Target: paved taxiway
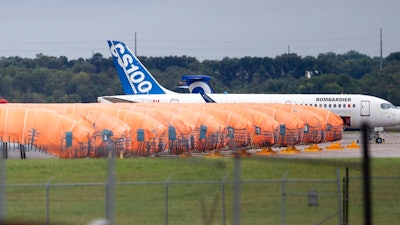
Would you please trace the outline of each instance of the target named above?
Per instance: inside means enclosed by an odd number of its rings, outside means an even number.
[[[307,158],[359,158],[363,157],[363,151],[361,133],[356,131],[349,132],[344,132],[343,139],[338,142],[343,149],[341,150],[327,150],[327,147],[332,145],[332,143],[326,143],[318,144],[319,148],[323,150],[315,152],[306,152],[305,149],[310,146],[296,146],[297,149],[301,151],[301,153],[287,154],[283,154],[278,152],[277,156],[282,157]],[[400,132],[387,132],[382,135],[386,142],[381,144],[371,143],[369,145],[369,149],[370,157],[379,157],[383,158],[394,157],[400,157]],[[347,148],[353,142],[357,143],[358,140],[360,148]],[[279,151],[285,148],[273,148],[273,150]]]

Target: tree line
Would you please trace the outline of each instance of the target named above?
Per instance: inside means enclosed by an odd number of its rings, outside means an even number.
[[[309,56],[302,57],[294,53],[278,55],[274,58],[261,57],[224,58],[220,60],[207,60],[199,61],[195,57],[183,56],[153,57],[138,57],[162,86],[174,91],[183,74],[200,74],[212,76],[211,84],[217,92],[242,93],[329,93],[366,94],[383,98],[396,105],[400,104],[400,52],[392,53],[382,60],[383,69],[380,68],[381,62],[380,57],[370,57],[352,50],[344,54],[326,53],[320,54],[316,57]],[[98,96],[123,94],[122,87],[111,57],[105,58],[101,53],[97,53],[87,59],[82,58],[71,60],[64,56],[56,57],[37,54],[35,58],[7,57],[0,57],[0,96],[13,103],[53,103],[96,102]]]

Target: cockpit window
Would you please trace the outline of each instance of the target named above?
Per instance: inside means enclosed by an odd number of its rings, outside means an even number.
[[[389,103],[381,103],[381,108],[384,109],[396,108],[393,104]]]

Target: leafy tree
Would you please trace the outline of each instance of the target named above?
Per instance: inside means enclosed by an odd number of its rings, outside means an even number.
[[[239,63],[241,68],[239,74],[241,74],[240,77],[240,79],[248,83],[250,83],[253,81],[254,77],[258,77],[263,72],[262,63],[262,58],[258,57],[244,57],[239,60]]]
[[[240,85],[241,81],[237,78],[237,73],[240,69],[239,60],[238,58],[233,58],[231,59],[227,57],[224,57],[220,63],[220,64],[214,74],[218,76],[218,78],[224,82],[225,84],[226,89],[229,90],[235,86],[236,86]]]
[[[42,67],[44,67],[50,69],[63,69],[67,68],[68,64],[67,66],[68,59],[64,56],[62,56],[59,58],[52,56],[48,56],[41,54],[37,54],[35,60],[37,64],[37,66]]]
[[[366,74],[370,72],[374,69],[378,68],[379,63],[364,54],[361,54],[355,51],[349,51],[348,53],[341,55],[339,55],[340,65],[340,69],[339,67],[340,73],[344,73],[347,74],[352,77],[357,79],[361,78]]]
[[[338,71],[337,65],[339,65],[339,57],[334,53],[331,52],[327,53],[322,53],[318,55],[317,60],[317,70],[324,74],[335,73]]]
[[[173,90],[184,74],[204,74],[212,77],[211,82],[217,92],[227,91],[231,93],[360,93],[378,96],[386,99],[396,104],[400,104],[399,96],[400,74],[400,52],[395,52],[385,58],[383,71],[379,71],[379,57],[372,58],[354,51],[350,51],[344,54],[326,53],[319,54],[317,58],[309,56],[303,58],[295,54],[283,54],[274,58],[262,57],[224,58],[220,60],[205,60],[201,62],[194,57],[182,56],[154,57],[139,57],[142,62],[162,85]],[[112,58],[104,58],[100,53],[96,53],[91,58],[71,60],[64,56],[56,57],[39,54],[33,59],[17,57],[0,57],[0,96],[5,98],[11,102],[95,102],[98,96],[122,94],[122,88]],[[309,79],[304,76],[306,71],[310,71],[313,76]]]
[[[400,61],[400,52],[393,52],[395,53],[390,53],[389,56],[388,55],[385,59],[385,61],[391,62],[389,61]]]
[[[276,78],[281,77],[291,77],[298,78],[304,75],[305,70],[302,64],[302,60],[301,57],[296,54],[293,53],[289,54],[285,53],[284,55],[278,56],[274,59],[275,71],[275,76]]]

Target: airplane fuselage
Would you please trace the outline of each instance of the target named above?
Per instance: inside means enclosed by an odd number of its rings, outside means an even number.
[[[400,110],[395,108],[392,104],[385,100],[372,96],[356,94],[207,94],[208,97],[217,103],[275,103],[292,104],[307,105],[326,109],[338,115],[343,119],[345,128],[361,128],[363,123],[367,123],[371,127],[388,127],[395,126],[400,124]],[[206,101],[201,94],[153,94],[149,95],[130,95],[108,96],[99,97],[99,102],[137,102],[160,103],[205,103]]]
[[[365,122],[371,127],[391,127],[400,125],[400,109],[396,109],[393,105],[386,100],[371,96],[356,94],[215,94],[208,81],[210,77],[186,77],[192,81],[187,81],[191,91],[200,91],[197,93],[190,93],[184,94],[173,92],[161,86],[126,45],[120,41],[109,40],[108,43],[115,65],[126,95],[108,96],[99,97],[98,102],[137,102],[160,103],[267,103],[272,103],[295,104],[312,106],[326,109],[340,116],[343,120],[345,128],[361,128]]]

